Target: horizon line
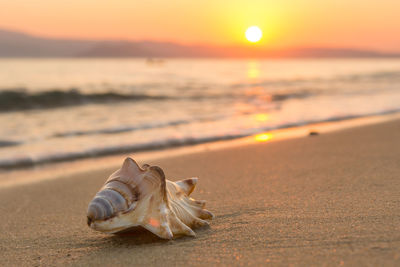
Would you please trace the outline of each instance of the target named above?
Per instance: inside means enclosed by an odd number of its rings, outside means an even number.
[[[147,43],[170,44],[188,47],[197,47],[220,48],[244,48],[256,50],[273,51],[278,51],[309,50],[315,49],[316,50],[336,50],[375,53],[384,56],[391,56],[396,57],[400,56],[400,51],[386,51],[378,49],[344,46],[337,47],[320,45],[307,45],[291,46],[275,47],[261,46],[258,44],[225,44],[227,45],[221,44],[193,43],[183,43],[178,41],[164,40],[139,39],[119,38],[90,38],[68,37],[62,37],[42,35],[18,29],[5,28],[0,26],[0,31],[16,34],[24,35],[28,37],[58,41],[75,41],[98,42],[118,42],[141,43]]]

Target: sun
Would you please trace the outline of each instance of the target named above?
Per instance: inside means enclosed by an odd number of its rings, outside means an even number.
[[[260,28],[257,26],[251,26],[246,30],[245,35],[247,40],[254,43],[259,41],[260,40],[262,36],[262,32]]]

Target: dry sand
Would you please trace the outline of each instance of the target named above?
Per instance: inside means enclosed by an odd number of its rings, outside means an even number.
[[[86,226],[86,206],[113,169],[102,170],[33,184],[0,189],[0,210],[2,218],[0,222],[0,266],[76,265],[81,266],[155,265],[164,266],[189,264],[194,265],[288,265],[369,266],[400,266],[400,120],[370,126],[366,126],[315,136],[229,148],[211,152],[203,152],[159,160],[149,163],[160,165],[165,171],[168,179],[196,176],[200,178],[193,197],[207,200],[208,209],[216,215],[209,228],[196,230],[197,238],[186,237],[170,241],[161,240],[147,232],[139,232],[126,236],[112,236],[94,232]]]

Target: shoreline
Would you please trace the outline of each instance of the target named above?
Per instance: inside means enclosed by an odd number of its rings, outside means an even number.
[[[104,169],[114,168],[119,165],[123,158],[134,154],[134,158],[143,161],[150,161],[189,154],[207,151],[212,151],[246,145],[255,144],[261,142],[274,142],[288,139],[299,138],[311,135],[310,133],[321,134],[357,127],[390,121],[400,119],[400,112],[381,115],[366,116],[335,121],[329,121],[267,131],[252,135],[243,137],[182,146],[161,149],[122,153],[118,153],[114,155],[108,155],[96,157],[78,159],[69,161],[55,162],[30,166],[21,168],[0,170],[0,189],[15,186],[62,178],[67,176]]]
[[[307,137],[310,128],[304,128],[300,138],[260,138],[268,142],[252,142],[236,145],[221,143],[194,152],[175,155],[168,152],[162,157],[149,159],[146,163],[161,166],[169,180],[198,176],[199,180],[193,198],[207,200],[206,208],[215,214],[209,228],[195,229],[196,237],[185,237],[168,241],[162,240],[144,231],[121,236],[103,234],[89,229],[86,224],[86,213],[87,205],[108,177],[121,163],[121,159],[113,166],[97,165],[95,169],[72,174],[64,174],[64,178],[0,188],[0,212],[4,215],[0,223],[0,250],[2,254],[0,265],[9,266],[70,265],[77,266],[118,266],[135,265],[139,266],[182,265],[189,263],[194,266],[215,265],[240,266],[262,266],[267,264],[285,266],[345,265],[350,266],[398,266],[400,262],[400,207],[399,203],[400,181],[400,140],[398,136],[400,129],[400,119],[359,123],[358,127],[348,121],[350,127],[337,131],[320,128],[312,128],[320,135]],[[145,158],[135,158],[143,165]]]
[[[145,153],[153,151],[170,150],[183,147],[189,147],[206,144],[234,140],[241,140],[263,132],[271,132],[290,131],[299,128],[316,125],[323,125],[329,123],[340,123],[344,121],[356,121],[360,119],[367,119],[377,117],[391,116],[395,117],[400,114],[400,109],[396,108],[382,112],[359,115],[354,115],[333,117],[322,120],[301,121],[294,124],[285,124],[275,127],[263,127],[251,130],[247,132],[227,134],[223,136],[207,136],[194,138],[174,139],[164,140],[160,142],[155,142],[134,144],[130,144],[105,147],[101,149],[91,149],[44,155],[40,156],[31,155],[17,158],[0,160],[0,171],[14,170],[32,168],[44,165],[88,159],[93,159],[117,155],[137,153]],[[132,131],[134,128],[111,130],[118,132]],[[11,143],[11,147],[20,143],[13,143],[13,141],[5,141],[6,145]],[[97,133],[102,133],[103,129]],[[110,129],[105,132],[107,133]]]

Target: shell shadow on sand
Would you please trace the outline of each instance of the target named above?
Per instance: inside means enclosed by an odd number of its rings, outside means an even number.
[[[127,246],[135,246],[149,244],[167,244],[170,240],[165,239],[161,238],[147,230],[141,227],[135,227],[124,232],[112,235],[107,238],[112,246],[117,246],[121,245],[126,247]],[[179,236],[178,238],[174,238],[173,241],[176,242],[191,240],[196,237],[186,236]],[[210,229],[209,224],[204,226],[196,229],[197,234],[201,234],[201,233]]]
[[[150,245],[166,245],[171,243],[191,241],[199,237],[184,236],[180,236],[171,240],[161,238],[149,231],[141,227],[135,227],[121,233],[110,235],[103,236],[103,238],[91,238],[85,241],[88,242],[81,243],[81,247],[92,248],[96,248],[96,250],[106,250],[124,248],[131,248],[139,246]],[[201,235],[210,230],[212,228],[207,225],[196,229],[196,234]]]

